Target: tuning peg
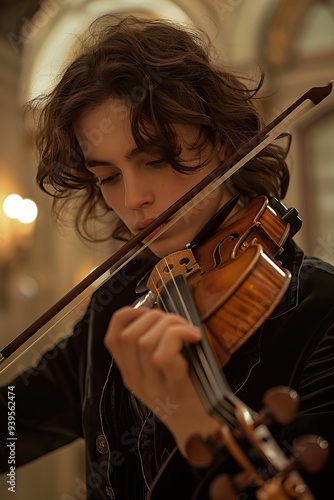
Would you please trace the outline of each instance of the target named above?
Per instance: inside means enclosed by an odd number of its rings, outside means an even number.
[[[283,386],[279,386],[270,389],[266,391],[263,398],[263,402],[265,406],[263,410],[260,411],[255,421],[255,426],[257,426],[264,423],[269,424],[274,420],[280,424],[284,425],[292,421],[298,411],[299,403],[299,397],[297,393],[289,387]]]
[[[281,478],[281,484],[286,494],[288,499],[310,500],[314,500],[314,497],[298,472],[298,469],[302,469],[311,474],[315,474],[321,470],[325,465],[329,456],[329,446],[327,441],[316,435],[305,435],[295,439],[292,447],[293,457],[288,466],[277,476],[273,479]],[[264,497],[271,500],[272,497]],[[257,497],[262,500],[260,496]]]
[[[209,500],[222,500],[220,499],[229,500],[236,500],[238,493],[233,487],[232,481],[230,477],[226,474],[222,474],[214,478],[209,488],[208,496]]]
[[[299,476],[297,473],[292,472],[287,478],[283,478],[282,476],[278,475],[266,481],[260,489],[256,493],[257,500],[315,500],[314,497],[307,486]]]
[[[315,474],[323,469],[329,457],[329,445],[327,441],[321,437],[316,435],[305,435],[299,437],[294,440],[292,448],[297,464],[301,466],[307,473]]]
[[[196,434],[191,436],[187,441],[185,447],[185,455],[190,463],[196,467],[209,467],[214,460],[214,456],[211,452],[206,443],[201,436]]]

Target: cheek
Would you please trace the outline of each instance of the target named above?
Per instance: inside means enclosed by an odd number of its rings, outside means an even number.
[[[121,208],[121,201],[122,199],[120,195],[119,190],[115,189],[112,189],[112,187],[107,185],[108,186],[102,187],[101,188],[101,194],[105,202],[108,206],[109,207],[117,213]]]
[[[103,189],[101,189],[101,194],[103,199],[107,206],[113,210],[115,210],[114,203],[115,200],[109,195],[108,194],[107,190]]]
[[[205,196],[199,203],[200,206],[207,207],[207,208],[216,206],[221,202],[223,197],[223,193],[221,188],[220,186]],[[202,190],[198,192],[202,194]]]
[[[131,215],[124,205],[124,198],[117,193],[113,195],[112,195],[108,192],[105,196],[105,201],[110,208],[111,208],[118,218],[122,220],[122,221],[127,227],[131,232],[131,227],[130,229],[132,218],[131,220]]]

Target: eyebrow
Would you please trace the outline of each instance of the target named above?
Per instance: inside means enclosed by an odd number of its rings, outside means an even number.
[[[91,168],[93,168],[99,166],[115,166],[114,163],[103,160],[96,160],[87,158],[86,160],[85,158],[85,166]],[[130,159],[138,155],[144,151],[137,147],[135,147],[125,154],[125,159]]]

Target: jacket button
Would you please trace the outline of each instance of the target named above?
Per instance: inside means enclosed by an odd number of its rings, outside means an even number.
[[[104,454],[108,452],[109,451],[109,447],[106,439],[104,435],[99,435],[96,440],[96,447],[99,453]]]

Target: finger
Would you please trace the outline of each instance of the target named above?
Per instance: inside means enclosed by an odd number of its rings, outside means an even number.
[[[123,330],[134,321],[138,318],[146,313],[149,309],[142,308],[134,309],[130,307],[124,307],[115,312],[112,317],[110,321],[106,335],[104,341],[106,346],[108,350],[112,350],[117,349],[120,335]]]
[[[131,389],[132,380],[138,380],[143,376],[137,354],[134,347],[136,339],[135,334],[138,336],[141,332],[132,331],[132,344],[130,336],[126,337],[127,342],[124,342],[124,336],[123,332],[136,321],[136,319],[145,314],[149,310],[144,308],[138,309],[134,309],[130,307],[125,307],[115,312],[110,322],[104,341],[105,345],[114,359],[121,373],[125,386]]]
[[[184,339],[193,338],[190,326],[186,323],[177,321],[173,318],[167,316],[162,318],[144,334],[138,339],[137,348],[137,354],[140,360],[142,376],[134,380],[130,383],[132,389],[137,396],[153,409],[156,405],[156,401],[168,397],[173,399],[185,393],[184,387],[193,389],[188,373],[188,364],[180,352],[184,343]],[[162,349],[164,359],[155,363],[155,353],[159,352],[161,343],[168,347],[167,352]],[[189,389],[186,394],[189,396]]]
[[[136,343],[138,354],[142,360],[142,364],[145,366],[152,366],[154,369],[154,364],[153,360],[155,355],[155,351],[159,350],[159,346],[163,339],[166,339],[166,343],[168,344],[168,339],[172,340],[171,337],[175,328],[182,336],[182,330],[188,330],[188,325],[184,321],[177,317],[167,314],[162,314],[153,323],[147,324],[144,317],[140,322],[143,329],[143,334],[138,338]],[[170,356],[176,355],[179,351],[171,349]],[[180,344],[182,345],[182,340],[180,340]]]
[[[165,315],[160,318],[147,332],[138,339],[138,354],[141,360],[142,367],[145,367],[145,375],[153,388],[153,381],[157,381],[157,383],[183,379],[188,373],[188,365],[181,352],[185,343],[197,341],[201,338],[201,334],[197,328],[189,325],[187,322],[179,320],[171,315]]]
[[[192,343],[200,341],[201,335],[199,329],[188,324],[184,325],[176,324],[170,325],[170,326],[166,335],[162,336],[156,346],[152,359],[154,366],[164,374],[165,378],[175,381],[183,379],[184,377],[188,375],[188,363],[182,353],[182,349],[186,343]]]
[[[151,328],[155,328],[158,323],[162,335],[170,323],[173,323],[183,325],[187,325],[186,320],[177,315],[166,313],[158,309],[154,310],[147,309],[141,311],[141,314],[133,314],[133,311],[128,309],[123,309],[116,317],[114,321],[112,321],[108,334],[107,343],[115,356],[118,351],[122,351],[137,341],[144,333],[148,332]]]
[[[116,312],[111,320],[105,340],[105,344],[113,356],[122,374],[123,381],[127,387],[132,387],[134,383],[138,384],[138,381],[145,380],[145,366],[141,361],[138,348],[138,339],[155,327],[159,319],[163,323],[167,323],[171,321],[178,322],[185,322],[179,317],[173,315],[173,317],[159,310],[154,310],[142,308],[141,310],[135,310],[129,307],[125,307]],[[160,330],[163,331],[163,325]]]
[[[185,319],[173,314],[168,314],[160,310],[141,309],[141,311],[130,308],[123,308],[116,313],[110,325],[106,339],[106,345],[113,355],[117,364],[120,368],[125,385],[133,390],[139,384],[144,392],[146,386],[154,392],[156,387],[163,382],[161,366],[166,370],[171,366],[176,379],[180,378],[180,374],[185,372],[186,364],[183,358],[178,354],[184,342],[191,342],[198,341],[199,337],[198,331],[188,325]],[[162,356],[161,363],[159,357],[157,366],[152,361],[155,350],[161,351],[158,347],[163,338],[167,339],[162,344],[167,346],[167,357]],[[178,342],[173,336],[180,336]],[[167,340],[171,335],[170,345]]]
[[[167,314],[161,311],[156,311],[142,316],[137,320],[127,326],[120,335],[121,352],[118,358],[119,363],[131,378],[127,378],[129,384],[133,387],[139,384],[143,391],[147,388],[149,392],[154,393],[156,388],[163,382],[163,378],[159,368],[154,365],[153,360],[154,353],[163,337],[169,337],[169,330],[173,327],[188,328],[186,321],[175,315]]]

